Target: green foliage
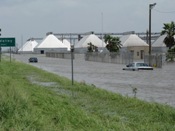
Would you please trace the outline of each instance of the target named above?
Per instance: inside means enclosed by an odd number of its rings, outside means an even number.
[[[175,46],[170,49],[168,51],[166,55],[166,61],[168,61],[173,62],[175,58]]]
[[[173,53],[175,53],[175,46],[173,47],[172,48],[168,50],[168,52]]]
[[[175,45],[175,41],[174,37],[175,33],[175,24],[173,21],[170,23],[165,23],[162,31],[161,34],[162,35],[166,34],[167,35],[164,40],[165,45],[166,45],[170,50],[172,46],[173,47]]]
[[[110,52],[118,52],[120,49],[122,45],[121,46],[121,42],[119,38],[120,37],[114,37],[109,35],[105,35],[104,37],[105,41],[105,43],[107,43],[106,47],[109,51]]]
[[[88,52],[98,52],[98,47],[94,45],[90,42],[89,44],[88,42],[88,46],[87,49],[88,47]]]
[[[124,131],[147,130],[156,130],[161,131],[167,130],[171,131],[175,130],[175,109],[171,107],[154,103],[147,103],[134,98],[123,97],[123,96],[100,89],[96,88],[95,86],[91,86],[84,83],[83,84],[75,82],[73,87],[71,85],[71,81],[66,78],[61,77],[36,68],[29,65],[19,63],[14,61],[11,63],[3,60],[0,64],[0,130],[5,131],[24,131],[22,130],[31,131],[57,131],[62,130],[68,131],[77,130],[88,130],[97,131],[106,130]],[[53,82],[56,84],[45,85],[41,83],[48,83]]]

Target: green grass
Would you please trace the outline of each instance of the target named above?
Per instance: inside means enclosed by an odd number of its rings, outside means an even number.
[[[63,77],[58,76],[36,68],[29,65],[13,61],[11,63],[3,59],[0,65],[0,131],[74,131],[80,130],[91,131],[166,131],[164,130],[175,131],[175,109],[166,105],[162,105],[155,103],[149,103],[134,98],[124,97],[120,95],[96,88],[96,87],[88,85],[84,83],[76,83],[71,87],[71,81]]]

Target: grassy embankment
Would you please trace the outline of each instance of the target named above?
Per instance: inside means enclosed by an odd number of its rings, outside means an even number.
[[[144,102],[133,98],[123,97],[120,95],[101,90],[89,85],[79,83],[75,83],[74,86],[71,86],[71,81],[53,74],[49,73],[28,65],[13,61],[12,63],[3,60],[0,64],[0,131],[19,131],[23,130],[30,131],[55,131],[64,130],[69,131],[73,130],[102,131],[112,130],[119,131],[134,131],[138,130],[153,131],[175,130],[175,109],[171,107],[157,104]]]

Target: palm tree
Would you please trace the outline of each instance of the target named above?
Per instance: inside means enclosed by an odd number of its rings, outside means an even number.
[[[120,37],[113,37],[109,35],[105,35],[104,38],[105,43],[107,43],[106,47],[109,51],[110,52],[118,52],[122,45],[121,46],[121,42],[119,38]]]
[[[90,42],[89,41],[88,45],[87,49],[88,47],[88,52],[98,52],[98,47],[94,45]]]
[[[88,52],[93,52],[93,45],[90,41],[90,43],[88,43],[88,47],[86,48],[88,48]]]
[[[170,23],[164,23],[164,27],[162,28],[165,30],[162,30],[161,35],[167,34],[165,35],[167,35],[164,40],[165,45],[166,45],[170,50],[172,46],[173,47],[175,45],[175,41],[174,37],[175,33],[175,23],[173,21]]]

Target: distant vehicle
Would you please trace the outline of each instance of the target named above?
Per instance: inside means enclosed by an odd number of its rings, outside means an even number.
[[[145,63],[141,62],[135,62],[131,63],[125,66],[127,67],[123,68],[123,70],[130,70],[134,71],[139,70],[153,70],[153,67],[152,67]]]
[[[38,61],[39,60],[35,57],[30,57],[29,60],[29,62],[33,62],[37,63]]]

